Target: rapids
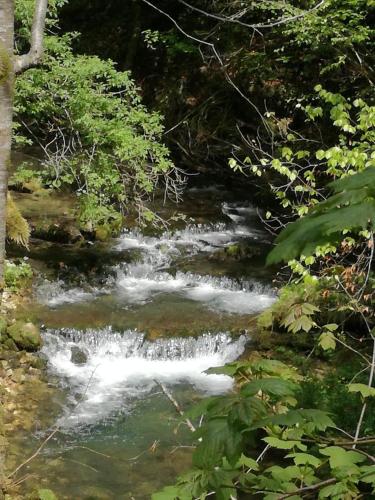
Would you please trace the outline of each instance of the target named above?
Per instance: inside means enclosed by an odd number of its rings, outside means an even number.
[[[48,270],[35,285],[33,311],[42,325],[43,347],[41,354],[47,361],[49,382],[59,396],[51,399],[50,417],[40,429],[20,443],[19,457],[27,456],[49,432],[48,426],[58,426],[58,432],[31,466],[31,473],[43,478],[45,487],[51,487],[61,499],[88,499],[149,498],[151,492],[170,482],[189,465],[191,436],[177,421],[174,407],[161,391],[158,382],[165,384],[184,408],[206,395],[221,394],[232,390],[233,382],[229,376],[206,373],[206,369],[236,360],[248,349],[254,315],[270,305],[276,299],[269,274],[264,268],[264,259],[269,247],[268,235],[259,224],[257,209],[247,202],[234,201],[222,188],[190,189],[181,208],[182,217],[163,231],[126,230],[105,248],[101,247],[92,268],[81,267],[78,252],[76,264],[64,266],[64,249],[56,246],[50,262],[59,261],[59,267],[54,273]],[[159,205],[159,209],[164,218],[175,217],[175,207]]]

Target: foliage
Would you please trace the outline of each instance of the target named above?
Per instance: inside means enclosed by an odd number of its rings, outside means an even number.
[[[172,131],[173,139],[184,146],[183,155],[189,159],[195,155],[206,155],[213,162],[218,162],[224,154],[232,154],[234,149],[238,158],[248,148],[248,143],[259,138],[272,149],[287,135],[291,124],[308,133],[312,130],[302,124],[297,110],[307,102],[310,106],[315,99],[312,89],[318,82],[329,90],[339,89],[342,94],[352,99],[356,95],[370,98],[373,79],[374,45],[373,4],[367,0],[326,0],[322,3],[311,0],[301,3],[273,0],[246,3],[208,0],[198,1],[190,0],[191,7],[165,3],[164,9],[188,34],[215,45],[216,55],[209,46],[198,43],[168,24],[168,32],[159,29],[159,36],[169,42],[159,46],[158,56],[151,54],[163,78],[159,84],[165,86],[155,94],[159,97],[158,104],[168,115],[171,128],[182,119],[181,125]],[[191,136],[196,139],[194,148],[190,147]],[[295,21],[289,22],[277,22],[289,18]],[[330,127],[323,124],[323,133]],[[185,51],[184,58],[180,57],[181,51]],[[222,67],[216,53],[221,57]],[[230,84],[229,77],[235,85]]]
[[[300,255],[308,256],[313,254],[318,246],[329,245],[337,247],[349,230],[367,230],[373,227],[375,220],[375,168],[368,167],[365,171],[329,184],[335,194],[324,201],[314,206],[308,215],[289,225],[285,229],[276,240],[277,245],[268,258],[268,263],[275,263],[282,260],[288,261]]]
[[[375,491],[375,470],[365,451],[369,447],[369,443],[358,443],[356,449],[352,450],[353,440],[344,433],[340,434],[331,418],[325,411],[298,407],[299,384],[302,380],[293,368],[273,360],[255,359],[233,363],[221,369],[215,369],[214,373],[236,375],[238,390],[233,394],[205,399],[186,414],[192,419],[204,416],[202,426],[195,431],[196,446],[193,456],[193,469],[179,479],[174,487],[168,487],[154,495],[155,499],[175,499],[204,498],[213,491],[218,499],[236,498],[242,493],[262,494],[265,499],[288,498],[304,498],[304,493],[315,492],[317,498],[342,498],[341,494],[345,493],[347,498],[356,498],[360,494],[370,494]],[[265,454],[271,455],[265,464],[261,461]],[[262,451],[256,451],[263,440],[265,444]]]
[[[50,35],[46,38],[46,54],[41,67],[31,69],[17,78],[15,98],[15,116],[18,139],[22,134],[23,142],[37,143],[42,147],[46,156],[41,174],[45,186],[59,189],[68,186],[74,189],[81,201],[81,223],[88,230],[105,223],[133,207],[143,219],[146,213],[145,203],[157,187],[164,185],[168,195],[178,196],[178,184],[181,180],[169,156],[168,150],[161,142],[163,128],[161,115],[147,111],[141,103],[138,89],[128,72],[118,71],[111,60],[101,60],[98,56],[74,55],[71,46],[78,34],[70,33],[62,36]],[[29,29],[23,21],[18,36],[22,39],[23,30]]]
[[[290,219],[291,214],[301,219],[286,227],[269,261],[288,260],[290,269],[297,277],[281,290],[279,300],[259,318],[258,324],[262,329],[277,328],[295,335],[301,333],[313,334],[314,352],[323,354],[345,349],[354,354],[358,370],[348,379],[335,377],[333,384],[314,382],[321,392],[312,408],[306,407],[306,389],[312,382],[300,379],[275,360],[263,360],[261,364],[265,369],[259,370],[259,361],[242,361],[208,371],[236,377],[237,387],[233,394],[204,400],[188,414],[191,418],[201,417],[202,424],[195,433],[197,440],[193,458],[194,469],[179,479],[175,487],[164,490],[164,498],[204,498],[213,493],[220,499],[238,498],[243,494],[262,495],[264,499],[299,498],[358,498],[375,494],[374,422],[369,410],[373,408],[375,393],[373,386],[374,364],[374,318],[369,305],[373,297],[372,256],[374,246],[371,223],[374,211],[373,167],[375,158],[373,149],[375,109],[359,100],[351,104],[343,96],[330,93],[318,87],[317,91],[327,109],[305,107],[309,122],[314,121],[328,111],[335,133],[331,135],[332,144],[328,145],[306,140],[306,149],[293,150],[294,144],[302,142],[290,133],[277,153],[269,154],[255,145],[251,156],[241,163],[233,158],[229,165],[235,170],[243,171],[246,167],[258,177],[270,178],[270,170],[277,181],[272,187],[284,210],[277,222]],[[352,334],[344,327],[351,315],[362,322]],[[347,314],[341,322],[325,322],[330,312]],[[327,181],[332,180],[333,196],[326,199]],[[351,416],[342,416],[343,407],[351,408]],[[267,444],[262,450],[258,449],[261,441]],[[262,460],[266,454],[268,462],[263,465]],[[335,423],[328,411],[335,413]],[[273,214],[265,214],[269,221]],[[361,431],[368,434],[360,437]]]
[[[4,275],[5,285],[8,290],[12,292],[17,292],[21,290],[30,284],[33,276],[33,272],[31,266],[27,262],[23,261],[18,262],[6,261],[5,266]]]
[[[257,322],[257,326],[262,330],[269,330],[279,332],[285,331],[294,335],[305,332],[318,337],[318,345],[324,351],[330,351],[336,349],[337,335],[341,338],[342,334],[339,330],[338,324],[333,322],[341,320],[337,307],[337,303],[345,303],[346,298],[337,293],[328,297],[324,295],[326,287],[330,283],[324,283],[325,280],[312,279],[308,277],[297,284],[290,284],[280,288],[278,300],[268,309],[259,315]],[[330,310],[330,304],[335,311]]]
[[[29,243],[30,233],[30,228],[26,220],[25,220],[10,194],[8,192],[7,203],[6,228],[7,236],[10,240],[27,248]]]
[[[36,170],[27,162],[22,162],[13,173],[10,177],[8,181],[8,187],[17,191],[21,191],[32,192],[42,191],[42,187],[43,179],[40,172]]]
[[[316,91],[321,107],[305,106],[306,121],[313,124],[320,122],[328,115],[331,126],[329,137],[331,145],[315,140],[302,139],[290,131],[278,150],[272,155],[254,146],[252,153],[241,163],[232,159],[230,166],[234,169],[247,170],[268,182],[273,174],[271,188],[281,207],[272,214],[269,210],[265,215],[265,224],[274,232],[284,228],[276,241],[277,245],[268,257],[269,264],[285,259],[292,274],[292,282],[320,286],[320,317],[324,316],[327,323],[337,323],[337,319],[344,320],[344,313],[357,314],[367,314],[373,291],[372,278],[368,268],[373,249],[371,221],[374,216],[374,180],[373,171],[375,156],[374,148],[375,108],[358,99],[352,102],[340,95],[331,93],[317,86]],[[322,347],[333,347],[335,341],[332,332],[322,331],[321,336]],[[298,321],[304,321],[306,330],[314,326],[305,314]],[[334,195],[327,198],[328,191],[333,189]],[[293,224],[287,224],[295,217],[299,219]],[[283,299],[279,305],[275,304],[274,309],[282,307]],[[274,324],[271,317],[269,324]],[[305,147],[301,149],[301,141]]]

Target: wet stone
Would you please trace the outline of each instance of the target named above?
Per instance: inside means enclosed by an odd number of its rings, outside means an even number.
[[[78,365],[83,365],[87,363],[88,357],[87,353],[84,350],[77,346],[72,346],[71,349],[71,357],[70,359],[73,364]]]

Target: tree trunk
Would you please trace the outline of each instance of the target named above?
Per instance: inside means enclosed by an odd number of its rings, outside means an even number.
[[[10,163],[12,128],[13,98],[14,76],[13,48],[14,32],[14,0],[0,0],[0,295],[3,288],[4,278],[5,245],[6,235],[6,211],[7,195],[8,173]]]

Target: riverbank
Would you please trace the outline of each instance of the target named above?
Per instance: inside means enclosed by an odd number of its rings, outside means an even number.
[[[18,496],[20,477],[14,478],[12,473],[20,464],[19,457],[14,455],[14,449],[15,441],[22,435],[33,434],[41,429],[44,412],[43,408],[50,407],[50,402],[53,395],[53,390],[48,384],[45,371],[45,363],[37,351],[41,347],[38,338],[38,328],[30,322],[18,322],[10,316],[16,312],[17,300],[14,295],[6,294],[1,313],[1,321],[2,327],[0,347],[0,379],[1,383],[0,396],[1,411],[0,416],[0,436],[2,473],[0,477],[0,488],[3,494],[11,495],[11,499],[24,498],[24,496]],[[12,306],[10,313],[8,308]]]

